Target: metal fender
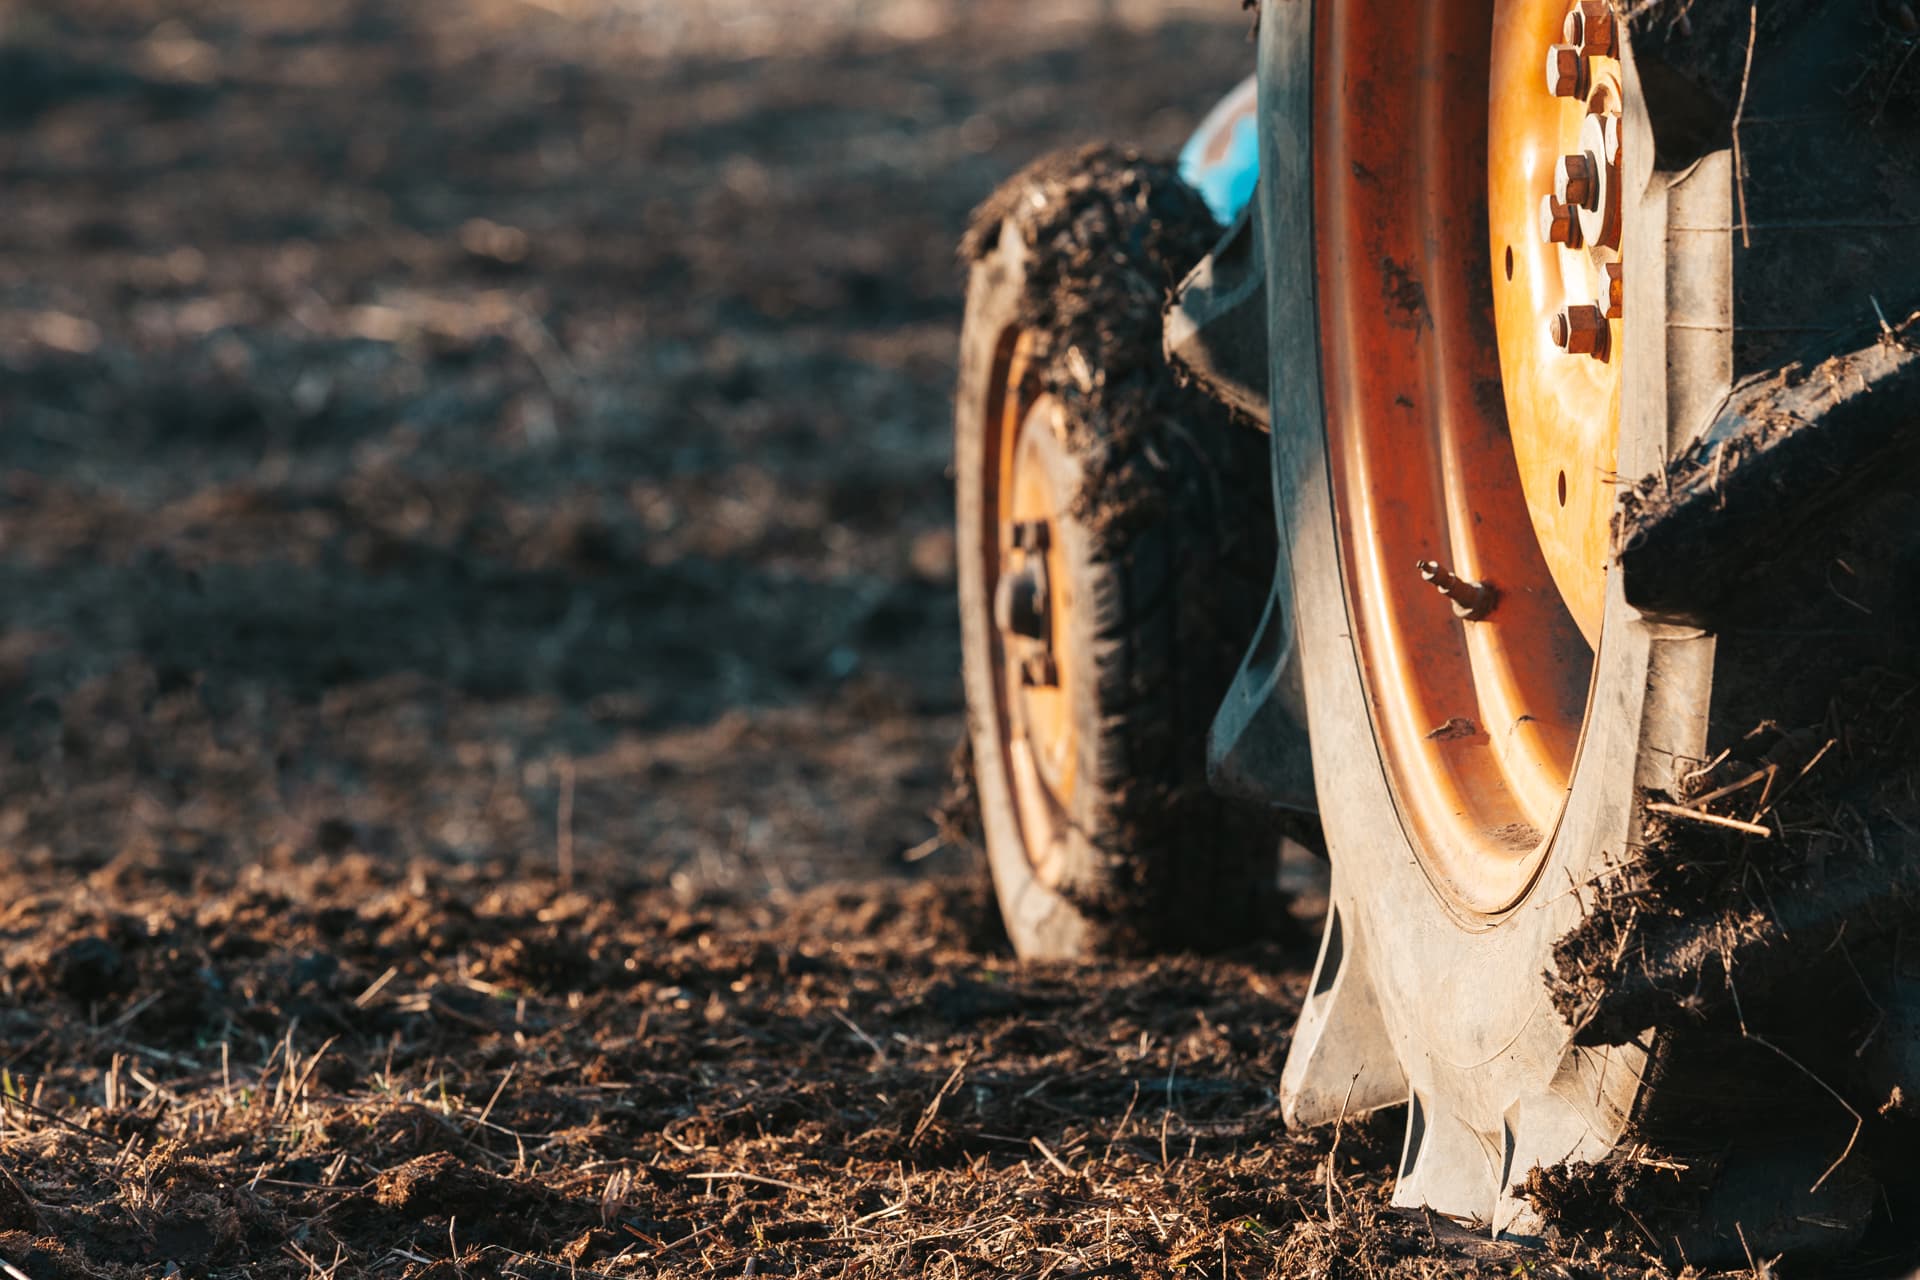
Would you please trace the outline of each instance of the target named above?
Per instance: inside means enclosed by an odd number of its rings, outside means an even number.
[[[1199,191],[1227,230],[1212,252],[1184,279],[1167,311],[1163,333],[1168,363],[1230,407],[1252,428],[1267,429],[1270,411],[1267,271],[1252,198],[1258,181],[1257,78],[1248,77],[1218,103],[1189,140],[1180,157],[1180,176]],[[1293,608],[1286,564],[1282,558],[1257,634],[1211,726],[1208,745],[1208,779],[1215,792],[1284,809],[1312,813],[1315,799],[1303,697],[1293,645]]]

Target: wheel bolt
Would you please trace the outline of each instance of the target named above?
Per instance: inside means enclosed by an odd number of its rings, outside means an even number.
[[[1021,521],[1012,525],[1010,542],[1014,547],[1032,552],[1046,551],[1050,541],[1050,532],[1046,521]]]
[[[1539,216],[1541,236],[1546,242],[1576,249],[1582,244],[1579,222],[1572,209],[1563,201],[1550,194],[1542,197]]]
[[[1438,561],[1422,560],[1416,562],[1416,568],[1424,580],[1433,585],[1441,595],[1451,601],[1456,615],[1464,620],[1473,621],[1481,620],[1493,610],[1498,601],[1498,592],[1491,584],[1464,580]]]
[[[1554,195],[1568,204],[1588,209],[1597,209],[1598,188],[1597,165],[1592,155],[1583,152],[1563,156],[1556,162]]]
[[[1615,44],[1614,20],[1604,0],[1578,0],[1565,18],[1563,34],[1567,42],[1577,47],[1583,56],[1591,57],[1612,56]]]
[[[1599,307],[1583,304],[1569,306],[1552,317],[1549,323],[1549,335],[1555,346],[1571,354],[1604,355],[1607,331],[1607,320]]]
[[[1030,565],[1017,571],[1003,574],[996,587],[994,605],[995,624],[1002,632],[1036,640],[1045,638],[1046,632],[1047,587],[1043,570],[1038,571]]]
[[[1606,262],[1604,270],[1607,287],[1607,302],[1605,315],[1609,319],[1620,319],[1623,309],[1623,277],[1622,264],[1617,261]]]
[[[1549,47],[1545,65],[1546,81],[1550,93],[1557,97],[1566,98],[1583,96],[1585,85],[1585,60],[1577,46],[1570,44],[1556,44]]]

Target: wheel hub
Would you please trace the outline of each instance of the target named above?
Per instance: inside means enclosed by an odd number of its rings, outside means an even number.
[[[1050,646],[1048,627],[1048,584],[1045,554],[1049,526],[1043,522],[1028,522],[1014,526],[1011,532],[1012,551],[1003,560],[995,597],[995,625],[1010,641],[1016,637]]]
[[[1527,509],[1553,582],[1589,646],[1597,646],[1603,606],[1620,390],[1623,199],[1621,176],[1622,77],[1615,20],[1603,0],[1507,0],[1497,6],[1493,27],[1488,124],[1489,229],[1502,390]],[[1538,70],[1544,43],[1546,67],[1544,84]]]

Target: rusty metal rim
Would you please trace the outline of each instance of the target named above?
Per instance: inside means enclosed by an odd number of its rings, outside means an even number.
[[[1585,721],[1595,655],[1546,557],[1520,458],[1551,451],[1549,425],[1541,416],[1511,412],[1516,390],[1503,381],[1500,344],[1513,342],[1488,295],[1505,283],[1506,259],[1491,254],[1489,202],[1509,190],[1514,146],[1560,145],[1544,137],[1488,139],[1503,95],[1530,93],[1552,101],[1536,56],[1523,83],[1494,32],[1504,24],[1526,24],[1559,26],[1545,0],[1461,0],[1409,8],[1390,0],[1317,0],[1315,15],[1314,158],[1317,294],[1329,460],[1351,634],[1381,754],[1402,825],[1442,900],[1469,919],[1495,918],[1522,900],[1538,874],[1570,784]],[[1436,569],[1461,586],[1450,603],[1435,590]],[[1488,85],[1488,99],[1461,101],[1461,85]]]
[[[997,615],[989,629],[996,694],[997,732],[1024,854],[1039,881],[1057,888],[1064,872],[1072,803],[1078,782],[1080,742],[1074,708],[1077,676],[1066,639],[1073,604],[1060,537],[1048,535],[1042,547],[1017,545],[1016,528],[1040,524],[1057,531],[1070,494],[1061,491],[1062,453],[1055,426],[1060,409],[1055,399],[1038,390],[1032,367],[1034,343],[1032,334],[1011,327],[998,342],[993,385],[985,409],[982,489],[987,516],[981,548],[988,601],[1000,601],[1007,574],[1032,567],[1049,583],[1040,638],[1010,633]]]

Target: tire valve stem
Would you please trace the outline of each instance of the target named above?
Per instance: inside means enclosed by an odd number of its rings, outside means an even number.
[[[1440,594],[1451,602],[1456,616],[1467,621],[1478,621],[1488,616],[1497,605],[1499,597],[1497,589],[1488,583],[1463,580],[1438,561],[1421,559],[1415,565],[1423,579],[1434,586]]]

